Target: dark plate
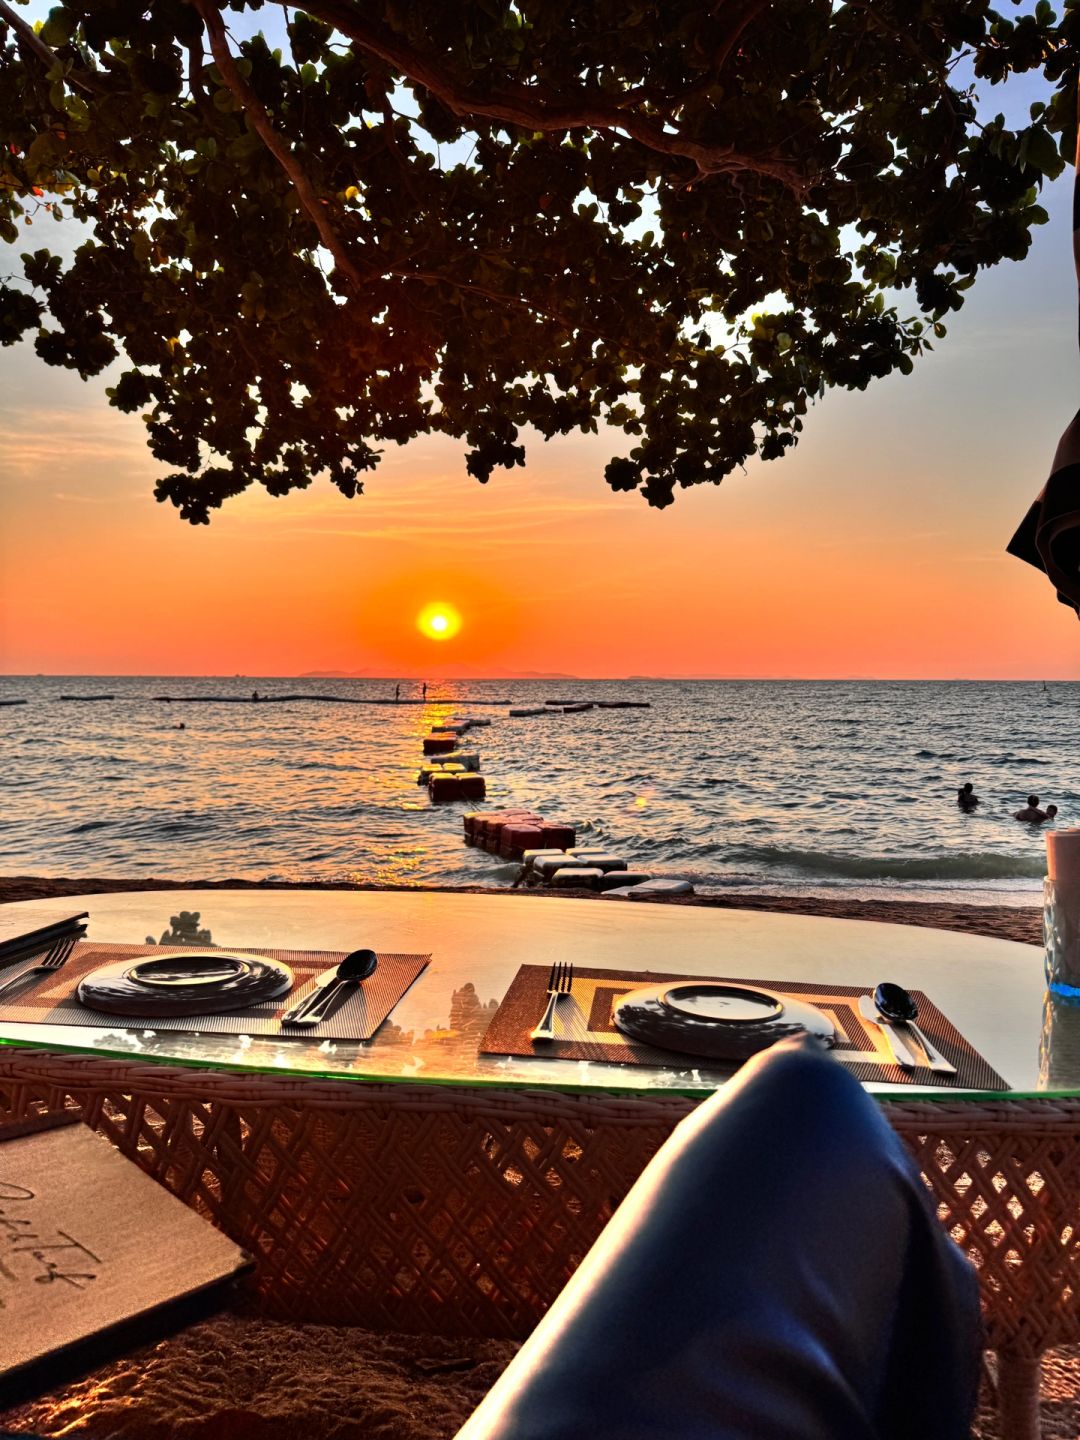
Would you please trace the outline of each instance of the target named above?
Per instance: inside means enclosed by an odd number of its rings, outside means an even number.
[[[743,1060],[788,1036],[809,1033],[831,1046],[835,1039],[835,1029],[829,1017],[811,1004],[756,987],[710,981],[668,982],[623,994],[612,1007],[612,1021],[619,1030],[633,1038],[665,1050],[719,1060]]]
[[[174,1016],[205,1015],[244,1009],[257,1003],[283,995],[293,988],[294,978],[288,966],[267,957],[243,955],[209,949],[166,955],[149,955],[112,962],[84,977],[77,989],[78,1000],[88,1008],[112,1014],[146,1018]]]

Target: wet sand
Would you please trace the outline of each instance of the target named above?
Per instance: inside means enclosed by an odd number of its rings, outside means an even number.
[[[511,1342],[385,1335],[344,1328],[284,1325],[238,1309],[105,1367],[89,1378],[28,1406],[0,1414],[0,1426],[19,1433],[84,1440],[400,1440],[450,1440],[517,1349]],[[932,926],[1041,945],[1041,910],[892,901],[871,902],[726,894],[687,902]],[[0,878],[0,902],[112,891],[182,888],[358,888],[351,886],[252,886],[248,881]],[[1080,1432],[1080,1347],[1051,1353],[1044,1365],[1042,1416],[1045,1440],[1074,1440]],[[1008,1440],[995,1425],[987,1394],[972,1440]],[[503,892],[481,889],[496,903]],[[544,892],[531,892],[543,904]]]

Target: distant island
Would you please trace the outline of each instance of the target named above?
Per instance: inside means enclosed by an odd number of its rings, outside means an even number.
[[[555,672],[519,671],[493,667],[485,676],[470,676],[464,677],[450,676],[445,678],[449,680],[466,679],[470,680],[505,679],[540,680],[578,680],[583,677],[563,672]],[[376,673],[366,670],[320,670],[312,672],[305,672],[295,678],[330,679],[351,678],[376,679],[420,684],[423,676],[398,676]]]

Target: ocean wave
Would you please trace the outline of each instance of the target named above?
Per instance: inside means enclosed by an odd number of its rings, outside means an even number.
[[[773,846],[741,846],[728,852],[731,859],[743,864],[754,862],[767,867],[792,869],[810,874],[869,880],[929,880],[970,881],[992,879],[1040,878],[1045,872],[1045,857],[1014,856],[984,852],[960,852],[930,856],[871,856],[796,849]],[[717,853],[711,848],[701,853]]]

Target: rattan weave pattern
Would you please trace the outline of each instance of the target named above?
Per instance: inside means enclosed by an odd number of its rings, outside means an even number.
[[[11,1049],[0,1055],[0,1123],[71,1107],[175,1194],[202,1212],[259,1258],[257,1285],[268,1313],[297,1319],[454,1334],[521,1336],[527,1333],[568,1278],[644,1165],[694,1102],[676,1096],[594,1096],[535,1091],[373,1084],[173,1068],[108,1058]],[[947,1227],[980,1268],[988,1344],[1023,1360],[1080,1335],[1080,1099],[982,1102],[886,1102],[884,1112],[915,1154]]]

